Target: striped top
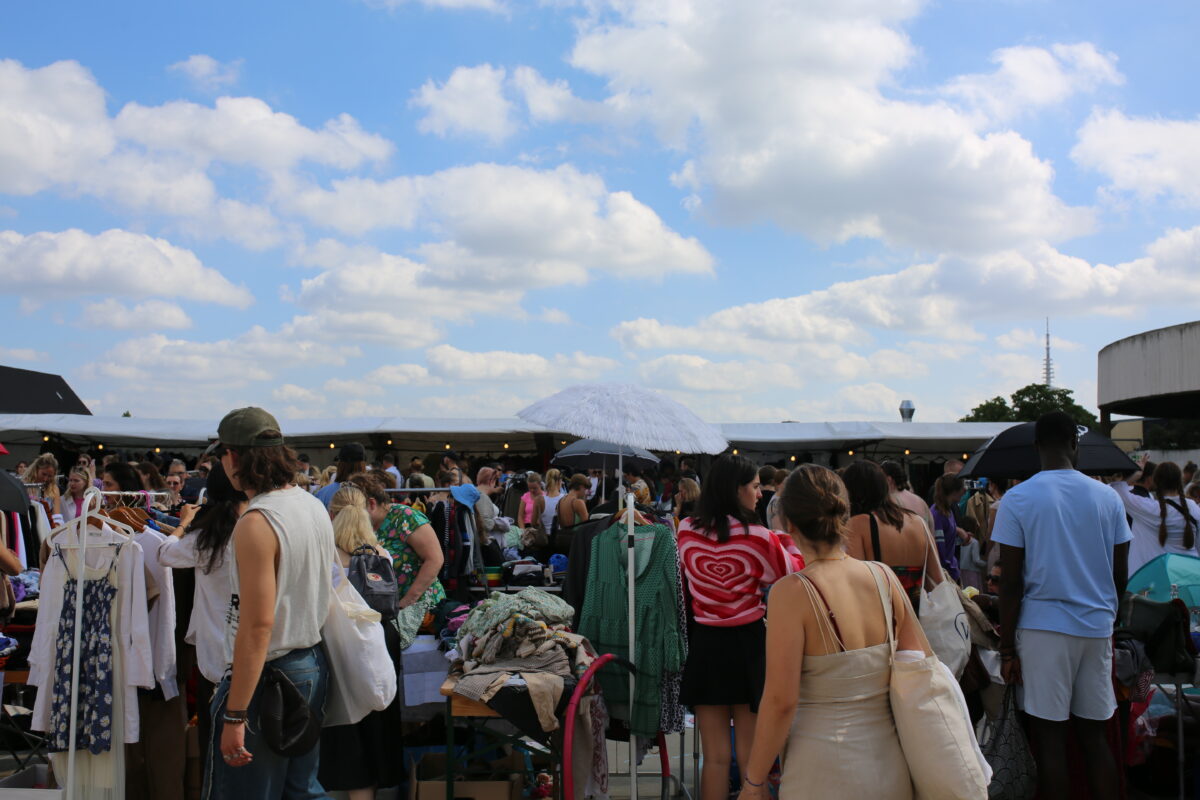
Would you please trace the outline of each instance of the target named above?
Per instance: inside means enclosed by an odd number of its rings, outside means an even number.
[[[695,520],[690,517],[681,521],[678,533],[678,544],[683,572],[688,582],[695,621],[700,624],[718,627],[729,627],[747,624],[762,618],[766,612],[762,589],[790,573],[802,568],[802,564],[787,553],[777,534],[759,525],[748,526],[730,517],[730,538],[724,543],[717,542],[716,533],[693,527]]]

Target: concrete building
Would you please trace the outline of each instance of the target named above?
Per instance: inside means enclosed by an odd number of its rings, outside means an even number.
[[[1106,434],[1112,430],[1112,415],[1182,419],[1200,419],[1200,321],[1145,332],[1116,341],[1101,350],[1098,359],[1098,400],[1102,426]]]

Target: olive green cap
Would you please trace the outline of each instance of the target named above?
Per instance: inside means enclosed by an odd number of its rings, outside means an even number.
[[[281,446],[285,443],[283,437],[259,438],[262,433],[268,431],[280,431],[279,423],[270,413],[259,407],[247,407],[230,411],[222,420],[218,427],[218,439],[221,444],[234,447],[270,447]]]

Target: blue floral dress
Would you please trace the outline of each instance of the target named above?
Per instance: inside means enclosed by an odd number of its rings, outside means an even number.
[[[113,744],[113,702],[114,644],[111,613],[118,588],[113,579],[121,548],[118,544],[108,571],[98,578],[83,577],[83,610],[80,641],[76,736],[74,746],[70,742],[70,699],[75,633],[77,580],[71,573],[60,546],[56,546],[54,555],[62,561],[67,574],[55,648],[55,677],[50,711],[51,719],[49,748],[50,752],[63,752],[71,749],[86,750],[96,755],[109,751]]]

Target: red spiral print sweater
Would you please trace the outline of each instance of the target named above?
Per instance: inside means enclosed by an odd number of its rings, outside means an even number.
[[[697,623],[712,626],[729,627],[747,624],[762,618],[766,612],[761,590],[788,574],[803,568],[803,563],[799,556],[789,555],[776,533],[758,525],[746,525],[730,517],[730,538],[724,543],[718,542],[715,531],[695,528],[693,517],[681,521],[677,539],[683,572],[688,582],[692,601],[692,610]]]

